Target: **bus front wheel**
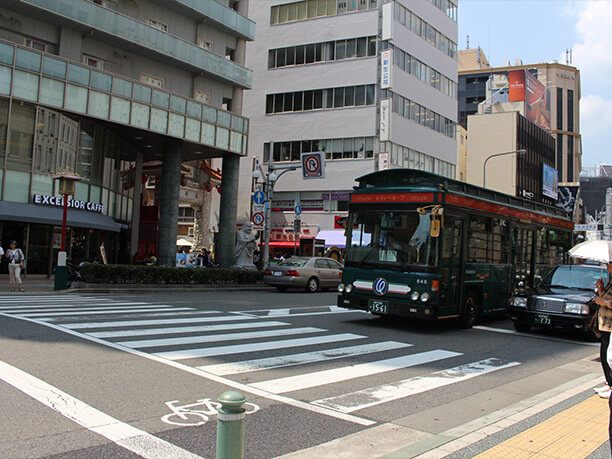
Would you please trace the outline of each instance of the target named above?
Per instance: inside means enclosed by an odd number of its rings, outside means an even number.
[[[477,321],[478,315],[478,301],[475,292],[469,292],[466,297],[460,318],[459,319],[459,324],[461,328],[469,329],[473,327]]]

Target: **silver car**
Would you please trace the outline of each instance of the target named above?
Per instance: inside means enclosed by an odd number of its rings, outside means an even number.
[[[342,265],[335,260],[330,258],[318,257],[293,257],[284,261],[277,265],[271,265],[267,267],[264,273],[264,282],[269,285],[276,287],[279,291],[285,291],[290,288],[300,288],[313,293],[321,289],[337,288],[341,281],[342,269]]]

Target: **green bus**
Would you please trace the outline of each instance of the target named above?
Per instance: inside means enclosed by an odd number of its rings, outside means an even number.
[[[462,327],[469,328],[480,318],[506,309],[508,299],[515,290],[529,289],[552,267],[567,261],[567,254],[572,242],[573,223],[562,209],[493,191],[426,172],[408,169],[395,169],[372,173],[356,180],[359,184],[350,198],[345,265],[339,290],[338,304],[341,308],[364,310],[373,314],[425,319],[457,319]]]

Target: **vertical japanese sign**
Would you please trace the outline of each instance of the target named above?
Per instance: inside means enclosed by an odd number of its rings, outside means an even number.
[[[390,121],[391,103],[391,99],[382,99],[380,102],[380,118],[379,135],[379,139],[381,142],[386,141],[390,141]]]
[[[381,89],[387,89],[391,88],[392,84],[392,77],[391,68],[393,60],[392,51],[390,48],[381,52],[381,75],[380,79],[381,83]]]

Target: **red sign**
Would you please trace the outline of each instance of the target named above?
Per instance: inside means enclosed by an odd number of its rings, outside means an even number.
[[[305,179],[324,178],[324,153],[320,152],[314,152],[310,153],[302,153],[301,158],[303,177]]]
[[[359,194],[351,194],[351,203],[386,203],[429,202],[433,202],[433,193],[381,193]]]
[[[513,70],[509,72],[508,78],[509,80],[509,102],[524,101],[525,99],[525,70]]]

